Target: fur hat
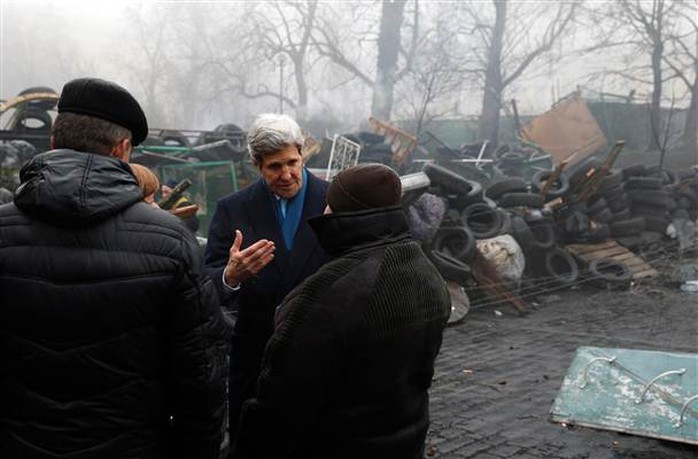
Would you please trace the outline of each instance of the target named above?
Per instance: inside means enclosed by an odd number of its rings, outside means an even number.
[[[148,126],[146,117],[141,107],[134,97],[124,88],[114,83],[96,78],[80,78],[69,81],[63,88],[58,105],[58,112],[68,112],[91,116],[108,121],[128,129],[132,135],[132,144],[135,146],[141,143],[148,136]]]
[[[389,207],[399,205],[401,201],[401,182],[397,173],[387,165],[376,163],[364,163],[344,170],[337,174],[330,185],[327,194],[327,203],[334,213],[351,212],[370,209]]]

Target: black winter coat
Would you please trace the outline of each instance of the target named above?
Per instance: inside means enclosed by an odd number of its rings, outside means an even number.
[[[406,220],[401,208],[321,216],[309,221],[323,247],[335,258],[288,295],[280,307],[275,331],[267,346],[256,398],[246,402],[241,419],[239,436],[234,455],[238,458],[363,458],[421,459],[428,426],[428,393],[445,325],[450,312],[450,300],[444,281],[418,245],[409,238]]]
[[[216,458],[219,450],[226,372],[227,332],[212,283],[202,275],[201,253],[193,236],[175,217],[141,202],[141,194],[128,165],[113,158],[67,150],[57,150],[38,155],[23,167],[14,203],[0,206],[0,449],[0,457],[14,459],[37,458]]]

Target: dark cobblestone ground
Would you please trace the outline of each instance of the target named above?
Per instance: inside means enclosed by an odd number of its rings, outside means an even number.
[[[698,352],[698,294],[682,293],[676,285],[656,282],[635,287],[627,292],[600,291],[589,288],[559,291],[538,299],[538,306],[529,306],[527,315],[521,316],[511,307],[501,305],[472,309],[462,322],[447,328],[431,392],[431,426],[427,441],[427,458],[469,458],[488,459],[517,458],[666,459],[698,458],[698,447],[601,430],[563,426],[548,421],[548,413],[577,348],[581,346],[592,346],[688,352]]]

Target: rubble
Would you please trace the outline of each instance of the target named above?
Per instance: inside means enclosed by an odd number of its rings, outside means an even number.
[[[592,156],[563,171],[553,169],[538,171],[527,180],[520,176],[507,176],[484,185],[433,162],[424,164],[423,172],[429,179],[428,186],[423,183],[419,189],[429,199],[440,198],[446,209],[431,240],[425,240],[423,229],[413,228],[444,276],[463,285],[474,307],[519,299],[582,283],[604,289],[629,289],[634,280],[658,274],[641,257],[660,246],[692,250],[697,246],[695,221],[698,217],[698,171],[694,168],[675,172],[654,166],[634,165],[622,169],[610,167],[622,147],[620,142],[605,161]],[[523,283],[508,282],[510,276],[498,272],[496,279],[488,278],[488,287],[479,283],[472,263],[482,252],[482,241],[507,235],[515,240],[524,258]],[[408,213],[416,212],[408,205]]]

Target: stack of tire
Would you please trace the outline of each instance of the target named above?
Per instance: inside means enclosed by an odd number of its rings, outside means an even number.
[[[668,226],[674,218],[696,219],[696,190],[691,184],[696,182],[695,171],[691,169],[677,173],[667,170],[660,171],[658,166],[647,167],[641,163],[618,170],[614,170],[604,179],[599,190],[587,200],[585,204],[579,204],[576,210],[580,213],[585,205],[587,217],[599,225],[607,224],[610,235],[623,244],[631,247],[660,241],[666,233]],[[591,158],[578,167],[570,178],[571,184],[580,176],[584,176],[585,172],[600,165],[599,159]],[[574,195],[568,197],[569,202],[574,202]],[[577,238],[581,243],[583,238]]]
[[[695,209],[695,195],[689,191],[677,193],[678,178],[673,172],[666,170],[659,171],[656,167],[646,168],[642,163],[625,169],[625,188],[631,203],[630,209],[632,217],[637,220],[642,218],[645,231],[656,233],[664,236],[673,216],[689,218],[688,210]],[[678,208],[677,198],[682,198],[682,209]]]
[[[517,242],[523,251],[526,261],[525,275],[532,278],[547,279],[546,284],[550,286],[569,285],[577,280],[578,268],[574,258],[563,248],[558,246],[553,217],[543,209],[543,204],[547,201],[563,195],[568,189],[567,180],[563,177],[555,182],[544,197],[540,192],[549,175],[550,171],[540,171],[535,174],[530,184],[518,176],[494,182],[486,189],[485,196],[507,211],[509,223],[508,232]]]
[[[626,198],[623,193],[622,184],[622,177],[619,171],[615,170],[609,171],[600,184],[595,194],[583,201],[578,197],[583,191],[585,181],[592,170],[596,170],[602,163],[598,158],[590,157],[571,168],[562,175],[568,183],[568,189],[559,195],[563,200],[563,205],[556,209],[556,219],[559,238],[566,243],[589,243],[598,242],[606,239],[611,235],[610,226],[612,221],[627,218],[623,213],[623,203]]]
[[[636,226],[637,222],[629,222],[631,215],[629,209],[630,201],[624,189],[622,171],[612,168],[599,183],[596,191],[585,200],[578,198],[585,190],[584,184],[593,172],[598,170],[603,161],[595,157],[590,157],[575,165],[565,172],[569,185],[569,191],[563,196],[564,205],[556,210],[560,239],[568,243],[592,243],[604,241],[613,235],[614,229],[628,224]],[[588,263],[579,274],[579,281],[587,285],[599,288],[624,290],[630,287],[633,275],[625,263],[612,259],[595,259]]]
[[[430,257],[444,278],[465,286],[472,279],[469,264],[477,253],[476,240],[491,238],[506,232],[507,214],[497,207],[495,202],[485,197],[480,183],[467,179],[439,165],[428,163],[423,166],[423,172],[428,176],[431,183],[429,193],[445,198],[447,205],[447,213],[430,244],[429,251]]]

